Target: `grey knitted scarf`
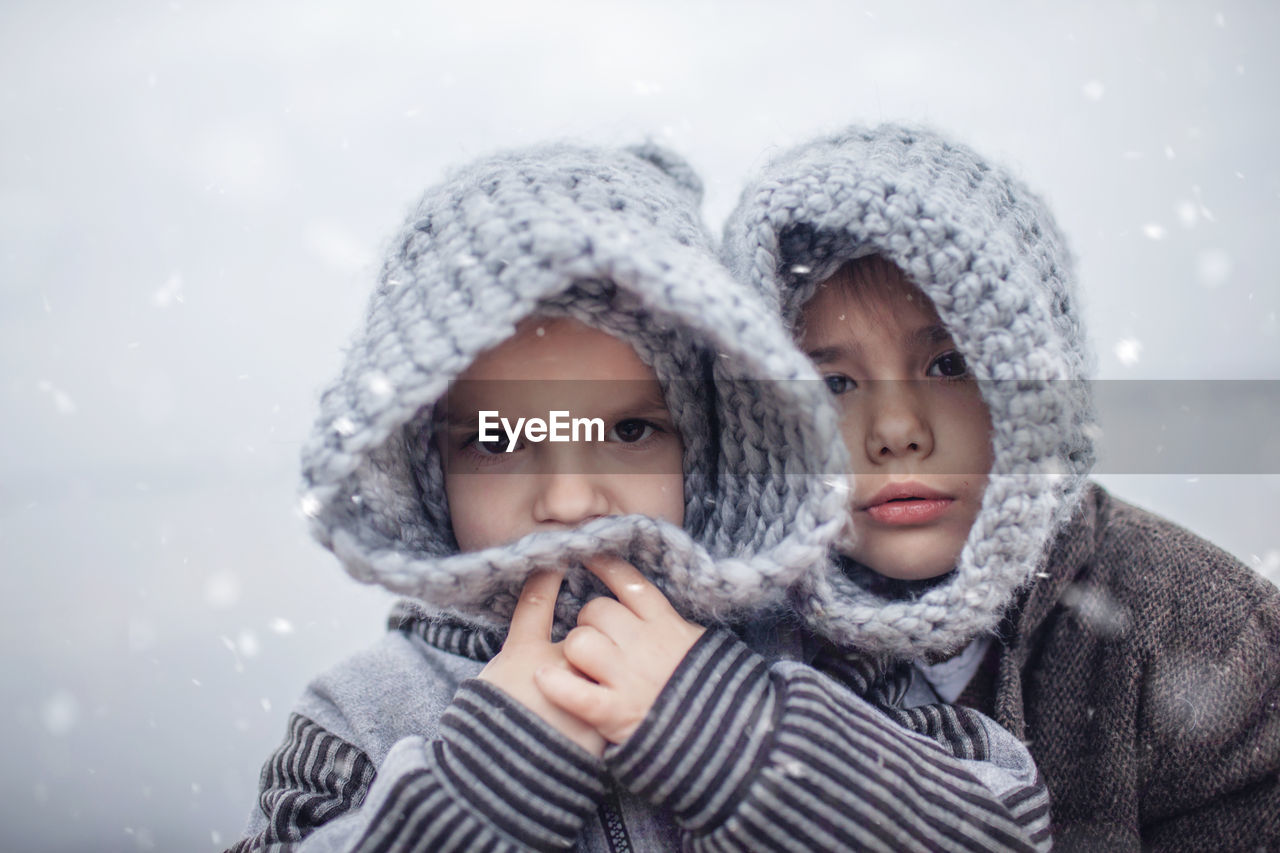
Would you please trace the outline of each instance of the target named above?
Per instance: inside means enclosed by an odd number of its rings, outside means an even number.
[[[410,596],[429,614],[446,614],[483,627],[504,628],[528,573],[538,568],[569,568],[557,612],[557,632],[571,627],[582,602],[603,589],[579,562],[593,553],[616,553],[641,567],[685,614],[698,619],[738,618],[779,605],[787,587],[824,566],[829,545],[841,528],[846,481],[841,476],[795,477],[795,471],[841,471],[835,414],[815,377],[766,302],[733,281],[716,258],[698,212],[702,187],[686,162],[653,145],[623,151],[550,144],[480,159],[426,192],[391,245],[361,331],[350,346],[341,375],[322,395],[318,420],[302,454],[302,507],[318,540],[335,553],[353,577]],[[478,355],[509,338],[522,318],[545,314],[570,316],[629,342],[656,373],[684,444],[685,518],[684,529],[639,515],[601,518],[569,531],[538,532],[506,545],[460,554],[452,534],[440,460],[433,437],[432,407]]]
[[[1068,249],[1045,205],[1010,174],[970,150],[926,129],[888,125],[872,128],[854,127],[780,154],[748,185],[727,223],[722,253],[736,277],[770,299],[792,329],[816,286],[849,260],[877,253],[894,263],[929,296],[979,382],[993,421],[994,466],[981,508],[954,571],[916,597],[887,595],[836,562],[825,573],[796,587],[796,604],[813,630],[840,643],[901,657],[954,649],[995,626],[1016,589],[1028,581],[1045,559],[1046,546],[1074,508],[1093,460],[1091,399],[1086,381],[1090,367]]]

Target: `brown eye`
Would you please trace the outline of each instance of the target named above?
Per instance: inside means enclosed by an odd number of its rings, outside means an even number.
[[[635,443],[649,437],[654,431],[653,425],[641,419],[626,419],[618,423],[611,431],[611,439],[623,443]]]
[[[478,433],[468,439],[463,445],[462,450],[471,449],[477,456],[487,456],[504,454],[507,450],[507,441],[505,437],[487,441],[481,441]],[[515,450],[523,449],[523,440],[516,444]]]
[[[956,378],[964,376],[968,373],[967,365],[963,356],[959,352],[951,351],[938,357],[930,366],[928,374],[932,376],[939,376],[949,378]]]
[[[829,391],[834,395],[841,395],[853,390],[857,387],[856,382],[847,376],[840,374],[829,374],[822,377]]]

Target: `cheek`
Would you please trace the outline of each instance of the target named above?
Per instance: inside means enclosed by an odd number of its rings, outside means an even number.
[[[864,432],[853,413],[847,410],[844,406],[839,406],[840,421],[839,426],[844,445],[852,463],[856,463],[865,453],[865,446]]]
[[[984,482],[992,467],[994,460],[992,445],[992,428],[988,409],[979,396],[975,394],[957,397],[949,401],[943,422],[950,425],[949,429],[957,452],[963,456],[962,470],[955,472],[970,476],[981,477]]]
[[[647,473],[635,473],[612,477],[610,486],[615,504],[622,514],[635,513],[665,520],[677,526],[683,526],[685,505],[684,496],[683,453],[679,442],[672,442],[644,461],[643,470]]]
[[[682,526],[684,519],[684,489],[683,474],[668,473],[659,475],[642,475],[640,479],[644,482],[636,484],[643,493],[636,496],[642,505],[632,510],[652,517],[665,520],[677,526]]]
[[[519,539],[519,533],[512,523],[519,498],[515,483],[502,485],[502,475],[474,474],[446,474],[445,488],[452,531],[461,551],[473,551]]]

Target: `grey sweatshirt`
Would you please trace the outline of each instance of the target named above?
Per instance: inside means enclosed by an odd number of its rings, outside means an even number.
[[[290,718],[288,735],[263,769],[260,803],[245,840],[232,850],[369,851],[512,850],[806,850],[874,849],[1039,850],[1049,847],[1048,799],[1024,745],[979,713],[945,704],[904,711],[890,709],[904,686],[862,662],[821,650],[810,664],[776,659],[771,663],[726,629],[708,631],[682,662],[642,725],[629,740],[596,760],[489,683],[473,678],[483,663],[463,651],[483,657],[497,651],[497,638],[401,611],[383,641],[314,681]]]

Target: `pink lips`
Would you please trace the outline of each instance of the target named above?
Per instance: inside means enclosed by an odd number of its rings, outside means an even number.
[[[879,491],[863,508],[874,521],[890,525],[907,525],[928,523],[943,515],[954,502],[953,498],[917,483],[906,482],[889,484]]]

